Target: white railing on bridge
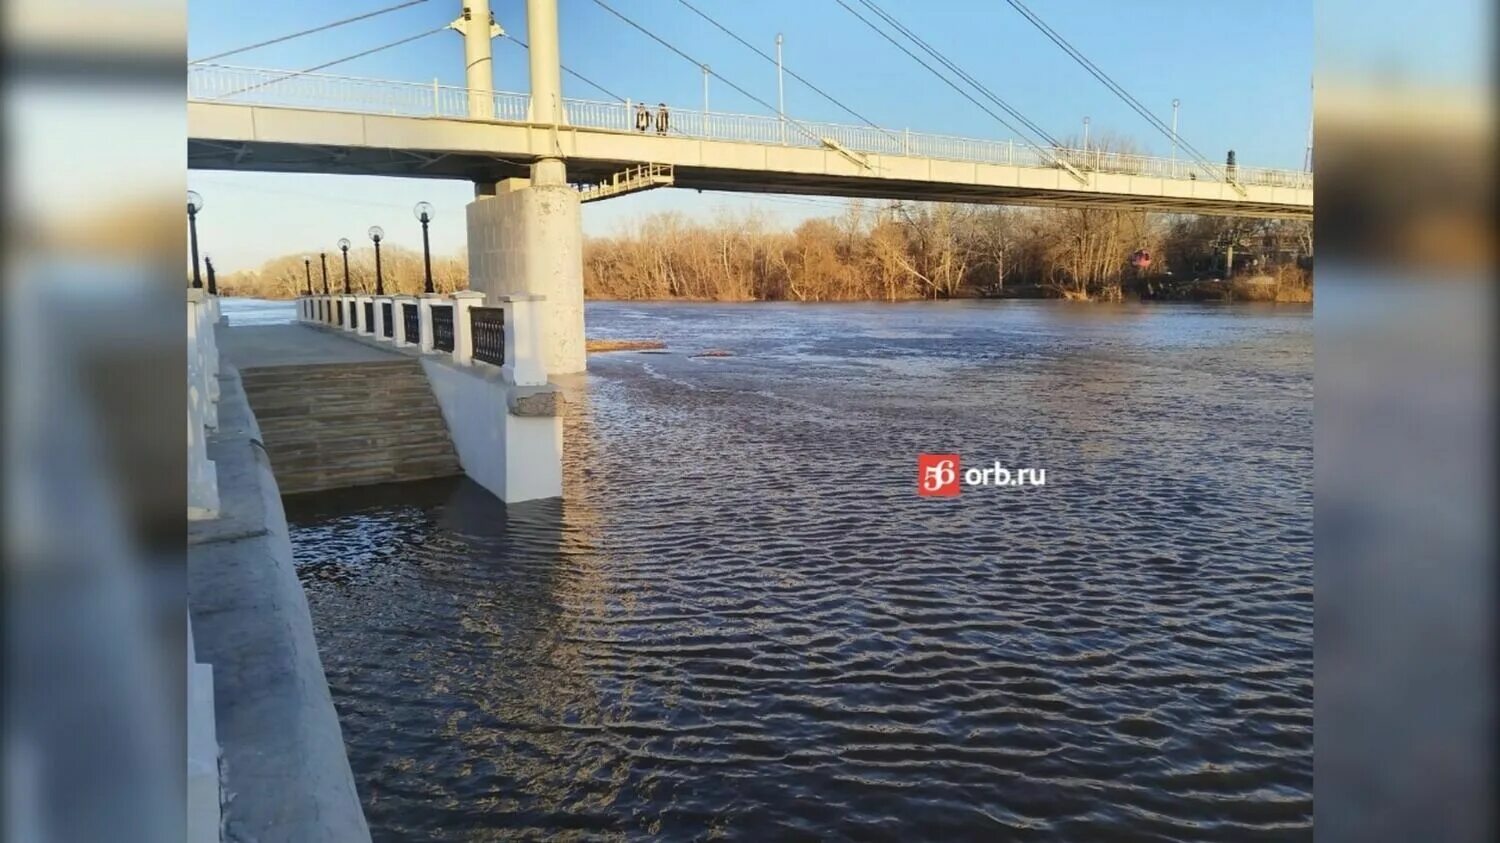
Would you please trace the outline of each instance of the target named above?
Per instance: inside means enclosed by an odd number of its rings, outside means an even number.
[[[1061,161],[1080,171],[1174,179],[1223,180],[1226,176],[1224,165],[1206,166],[1187,160],[1095,150],[1035,148],[1023,142],[936,135],[900,130],[668,107],[666,132],[669,136],[818,148],[827,139],[852,152],[1052,169]],[[471,109],[471,91],[462,87],[194,63],[189,66],[188,100],[416,117],[471,119],[475,113],[500,122],[527,122],[529,95],[495,91],[487,104],[481,94]],[[637,103],[564,99],[565,118],[570,125],[608,131],[637,132]],[[1239,184],[1312,189],[1314,175],[1302,171],[1238,166],[1231,173]],[[658,134],[659,107],[643,103],[647,111],[647,134]]]

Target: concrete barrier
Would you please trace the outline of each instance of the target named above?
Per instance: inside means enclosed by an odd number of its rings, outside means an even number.
[[[469,477],[506,503],[557,497],[562,494],[562,414],[564,406],[561,393],[550,385],[518,386],[508,383],[503,369],[491,366],[466,366],[437,355],[422,355],[422,363],[449,430],[463,470]]]

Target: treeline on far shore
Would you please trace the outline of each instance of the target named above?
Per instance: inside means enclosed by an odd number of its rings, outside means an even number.
[[[997,297],[1044,297],[1106,301],[1124,298],[1310,301],[1312,297],[1312,223],[1163,214],[1111,209],[1018,208],[940,204],[854,202],[839,216],[809,219],[789,231],[758,213],[723,214],[704,222],[676,212],[649,215],[615,236],[585,238],[583,261],[585,294],[593,299],[739,301],[776,300],[809,302]],[[218,274],[217,281],[225,295],[288,299],[305,292],[308,279],[301,254],[272,258],[257,269]],[[425,286],[421,252],[389,245],[381,250],[384,290],[397,294],[419,294]],[[444,293],[468,287],[466,254],[432,258],[434,287]],[[351,254],[349,274],[352,290],[366,293],[376,288],[373,254],[368,247]],[[343,291],[342,255],[327,255],[329,290]],[[311,255],[312,290],[323,291],[320,256]],[[1148,267],[1135,266],[1131,257],[1142,250],[1152,257]]]
[[[944,204],[885,203],[878,206],[855,202],[839,217],[809,219],[790,231],[772,225],[760,214],[722,215],[710,221],[696,221],[677,213],[652,214],[618,236],[588,239],[584,252],[585,292],[590,298],[643,299],[838,301],[1024,296],[1086,300],[1219,298],[1274,301],[1311,301],[1312,227],[1307,221],[1257,220],[1106,209],[1022,208]],[[1149,267],[1136,267],[1131,257],[1142,250],[1151,256]]]
[[[309,274],[313,292],[323,292],[323,260],[318,253],[310,255],[310,263],[305,266],[303,254],[285,255],[270,259],[257,268],[217,273],[216,280],[222,295],[273,299],[291,299],[306,292]],[[422,252],[416,250],[384,244],[381,250],[381,272],[383,289],[389,294],[416,295],[424,292],[425,280]],[[467,255],[440,257],[435,255],[432,259],[434,286],[437,292],[446,293],[468,288]],[[350,289],[354,292],[372,292],[377,288],[373,248],[351,250],[349,261]],[[343,253],[333,251],[326,254],[327,279],[329,292],[340,293],[344,290]]]

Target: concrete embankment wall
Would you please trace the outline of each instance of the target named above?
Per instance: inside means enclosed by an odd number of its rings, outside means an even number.
[[[296,575],[285,516],[276,482],[236,371],[226,366],[221,374],[220,427],[209,443],[209,454],[217,466],[221,505],[220,518],[192,523],[189,534],[188,589],[197,659],[213,665],[215,714],[222,757],[224,841],[322,841],[356,843],[370,839],[318,651],[306,599]]]
[[[562,426],[560,397],[552,387],[527,388],[506,384],[499,368],[460,366],[439,357],[423,356],[422,362],[465,474],[507,503],[560,496],[562,492]]]

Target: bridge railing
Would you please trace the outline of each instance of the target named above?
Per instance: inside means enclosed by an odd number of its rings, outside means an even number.
[[[1018,141],[968,138],[844,124],[802,121],[774,116],[737,114],[667,107],[667,136],[818,148],[829,139],[850,152],[1053,169],[1060,160],[1081,171],[1173,179],[1223,180],[1227,176],[1224,165],[1205,166],[1190,160],[1086,149],[1038,148]],[[497,91],[487,99],[462,87],[204,64],[189,65],[188,96],[191,100],[406,116],[470,119],[522,122],[528,121],[529,95]],[[637,132],[637,104],[565,98],[565,118],[570,125],[610,131]],[[1308,172],[1239,166],[1231,172],[1234,180],[1242,184],[1312,189],[1314,176]],[[656,135],[659,106],[644,104],[649,119],[645,133]]]

